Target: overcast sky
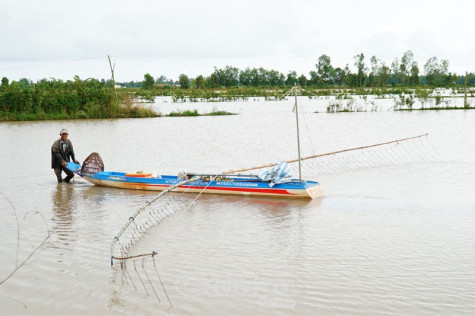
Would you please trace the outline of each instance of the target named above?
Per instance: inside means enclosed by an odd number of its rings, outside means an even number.
[[[291,1],[249,0],[230,1],[144,0],[125,1],[53,0],[34,1],[18,0],[0,0],[0,76],[15,80],[25,77],[34,80],[46,78],[72,79],[75,74],[83,78],[110,78],[107,54],[115,62],[116,81],[143,80],[143,74],[148,73],[155,77],[163,75],[176,80],[182,72],[192,77],[211,74],[215,66],[258,67],[278,70],[285,73],[294,69],[299,75],[314,70],[319,56],[325,54],[331,57],[332,65],[342,67],[347,63],[353,68],[353,56],[364,52],[367,64],[373,54],[388,64],[408,50],[412,50],[421,70],[428,58],[449,59],[449,71],[461,74],[467,71],[475,72],[475,1],[463,0],[444,1],[436,0],[361,1],[343,0],[295,0]]]

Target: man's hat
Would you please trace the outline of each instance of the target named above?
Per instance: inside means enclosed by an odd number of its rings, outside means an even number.
[[[67,129],[63,128],[62,130],[61,128],[60,135],[65,134],[69,134]]]

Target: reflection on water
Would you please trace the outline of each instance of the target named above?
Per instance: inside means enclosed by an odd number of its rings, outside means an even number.
[[[74,190],[73,185],[59,183],[56,188],[53,192],[51,200],[54,207],[55,212],[58,218],[64,221],[71,222],[72,216],[71,217],[72,207],[72,203],[76,203],[72,198]]]
[[[52,220],[54,223],[53,230],[58,239],[59,242],[55,243],[55,247],[60,247],[66,250],[71,250],[69,246],[74,240],[74,229],[73,215],[75,211],[75,207],[76,201],[73,197],[75,191],[73,185],[64,183],[58,183],[56,187],[52,192],[51,198],[51,202],[53,206],[54,216]]]
[[[430,141],[446,157],[437,163],[407,164],[343,172],[318,177],[327,192],[325,198],[310,201],[202,195],[189,209],[174,214],[150,230],[136,246],[136,252],[154,250],[161,277],[174,305],[172,310],[125,281],[119,266],[110,267],[110,245],[115,235],[132,213],[157,193],[96,187],[77,177],[72,185],[58,185],[50,168],[49,149],[60,127],[69,127],[77,156],[81,160],[93,151],[100,153],[108,169],[120,171],[143,170],[175,174],[182,170],[192,172],[229,170],[295,157],[295,118],[288,103],[250,102],[219,106],[220,110],[242,109],[241,115],[224,117],[168,118],[55,122],[0,123],[0,191],[10,198],[18,211],[21,227],[21,258],[44,238],[47,227],[54,231],[52,244],[39,252],[11,279],[0,287],[0,305],[4,314],[18,314],[26,311],[35,314],[111,314],[304,314],[468,314],[474,314],[475,254],[475,196],[472,191],[475,184],[475,111],[400,113],[393,112],[325,114],[315,114],[309,99],[304,106],[307,127],[301,131],[303,155],[365,145],[428,132]],[[5,263],[14,262],[16,232],[15,219],[5,201],[0,201],[3,212],[0,253]],[[34,211],[43,214],[48,226],[39,218],[24,216]],[[26,164],[17,158],[26,153],[34,158]],[[0,268],[0,278],[9,271],[4,263]],[[21,149],[13,139],[23,139]]]

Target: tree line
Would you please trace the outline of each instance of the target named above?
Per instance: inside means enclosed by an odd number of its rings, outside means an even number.
[[[213,98],[224,96],[212,89],[225,87],[232,94],[226,97],[253,95],[272,95],[276,89],[266,89],[266,87],[285,87],[295,85],[323,88],[333,88],[337,87],[360,88],[399,87],[409,87],[425,85],[431,87],[462,85],[475,85],[475,73],[458,74],[449,72],[449,61],[432,57],[424,64],[421,71],[412,51],[406,51],[401,57],[396,59],[389,65],[374,56],[367,60],[363,53],[353,56],[353,71],[347,63],[344,68],[333,66],[330,57],[324,54],[319,57],[314,68],[306,75],[291,71],[285,74],[276,70],[268,70],[261,67],[241,69],[230,66],[215,69],[209,76],[199,75],[193,78],[182,73],[176,81],[162,75],[156,78],[147,73],[142,81],[119,83],[121,86],[141,89],[131,89],[115,90],[115,81],[90,78],[83,80],[76,76],[72,80],[42,79],[35,83],[25,78],[10,82],[8,78],[2,77],[0,85],[0,120],[15,120],[130,117],[156,116],[158,114],[149,109],[134,105],[134,98],[152,99],[156,94],[171,95],[178,99],[190,96],[189,88],[193,88],[196,97]],[[167,91],[156,87],[173,88]],[[322,92],[331,90],[322,88]]]
[[[368,61],[363,53],[355,55],[353,61],[354,70],[347,64],[343,67],[334,67],[329,56],[324,54],[319,57],[314,69],[307,74],[298,75],[296,71],[290,71],[286,74],[275,70],[269,70],[262,68],[252,68],[240,69],[236,67],[228,66],[221,68],[217,68],[208,76],[199,75],[194,78],[182,73],[176,82],[162,75],[156,81],[148,72],[144,77],[144,81],[140,82],[118,83],[126,87],[139,87],[150,89],[158,85],[167,86],[179,86],[184,89],[193,88],[202,89],[206,88],[233,87],[261,87],[272,86],[276,87],[296,85],[324,88],[329,87],[375,87],[408,86],[426,85],[435,87],[465,84],[467,76],[469,85],[475,85],[475,73],[470,73],[458,75],[449,71],[449,61],[435,57],[430,57],[423,66],[423,76],[415,58],[411,50],[404,52],[401,58],[395,58],[390,65],[373,55]]]
[[[82,80],[76,75],[73,80],[64,81],[53,79],[42,79],[35,83],[27,79],[9,82],[8,78],[3,77],[0,86],[0,120],[23,120],[56,119],[97,118],[132,117],[156,116],[156,113],[148,109],[135,107],[129,99],[128,93],[119,95],[103,80],[91,79]]]

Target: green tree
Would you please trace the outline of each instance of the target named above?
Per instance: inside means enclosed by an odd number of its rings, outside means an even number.
[[[451,85],[456,84],[460,77],[455,73],[448,73],[445,77],[445,84],[447,85]]]
[[[344,70],[339,67],[338,67],[334,69],[334,81],[338,86],[342,86],[343,82],[343,80],[345,76]]]
[[[205,87],[206,82],[203,76],[202,75],[198,75],[200,76],[197,76],[195,80],[195,84],[197,88],[202,89]]]
[[[284,86],[285,84],[286,77],[285,76],[283,73],[280,73],[279,76],[279,86]]]
[[[270,84],[269,77],[269,71],[261,67],[258,70],[257,68],[257,73],[259,77],[259,85],[262,86],[269,86]]]
[[[1,87],[5,89],[8,87],[9,83],[9,79],[7,77],[3,77],[1,81]]]
[[[291,86],[289,85],[293,85],[298,82],[297,73],[295,71],[290,71],[287,75],[287,77],[285,83],[286,85]]]
[[[389,67],[383,62],[380,67],[378,73],[379,82],[379,86],[386,86],[389,80],[391,75],[391,71]]]
[[[240,71],[239,77],[239,81],[241,85],[246,86],[250,86],[252,82],[252,73],[250,68],[249,67],[244,70]]]
[[[144,80],[142,84],[142,87],[145,89],[152,89],[154,86],[155,81],[153,77],[148,73],[147,72],[144,76]]]
[[[307,86],[308,78],[307,80],[306,76],[302,74],[298,79],[299,85],[303,87],[306,86]]]
[[[224,70],[219,68],[215,67],[215,69],[213,73],[216,79],[218,84],[217,83],[218,88],[219,86],[224,87],[226,83],[226,79]]]
[[[436,57],[430,57],[424,66],[425,78],[426,78],[427,84],[431,85],[435,84],[437,76],[439,66],[438,65],[438,61]]]
[[[321,80],[317,72],[315,71],[309,71],[310,79],[309,81],[312,86],[317,86],[321,84]]]
[[[321,79],[321,80],[324,85],[328,85],[333,84],[334,80],[334,70],[332,66],[331,65],[331,58],[324,54],[318,58],[318,62],[316,65],[318,74]]]
[[[346,64],[344,70],[343,68],[342,77],[342,83],[343,83],[349,86],[353,86],[357,85],[351,82],[355,81],[353,82],[357,82],[351,78],[355,77],[351,72],[350,67],[349,69],[349,64]]]
[[[400,83],[400,63],[398,58],[394,58],[396,59],[391,63],[391,77],[390,75],[391,83],[394,85]]]
[[[215,69],[214,73],[217,79],[219,87],[220,86],[226,87],[230,87],[237,86],[239,83],[239,69],[235,67],[227,66],[223,69],[219,69],[215,67]]]
[[[274,70],[270,70],[272,71],[268,71],[267,76],[269,85],[274,86],[280,86],[284,85],[285,77],[285,76],[278,71]]]
[[[219,82],[218,77],[214,71],[210,76],[211,77],[207,77],[207,83],[208,87],[212,88],[216,88],[219,87]]]
[[[431,57],[424,66],[424,70],[427,84],[432,85],[436,85],[447,84],[448,79],[446,78],[450,76],[449,72],[448,74],[449,60],[442,60],[438,61],[437,57]]]
[[[451,82],[452,76],[448,71],[449,65],[449,61],[444,59],[440,61],[439,66],[439,75],[438,82],[439,84],[443,82],[443,83],[447,84]]]
[[[255,68],[254,67],[251,71],[251,84],[256,87],[260,85],[260,77],[257,69]]]
[[[412,64],[410,72],[409,84],[412,85],[419,85],[420,81],[419,74],[419,69],[417,63],[417,62],[414,61]]]
[[[365,66],[364,59],[365,57],[363,53],[360,54],[355,56],[354,59],[354,64],[357,69],[357,75],[356,73],[357,79],[357,85],[360,87],[364,86],[366,77],[367,67]]]
[[[399,67],[399,73],[402,84],[406,84],[408,81],[411,74],[411,69],[414,62],[414,56],[411,50],[404,52],[403,57],[402,55],[401,61]]]
[[[225,76],[225,86],[228,87],[233,87],[238,86],[239,82],[239,69],[236,67],[226,66],[224,70]]]
[[[164,84],[173,85],[173,81],[172,79],[168,79],[166,76],[162,75],[160,75],[157,79],[156,77],[155,83],[158,84]]]
[[[181,74],[179,77],[179,83],[181,88],[184,89],[188,89],[190,86],[190,81],[187,75],[185,74]]]
[[[278,71],[274,70],[267,70],[261,67],[257,69],[255,68],[252,69],[248,68],[239,72],[239,83],[244,86],[281,86],[285,84],[285,76]]]
[[[19,81],[19,84],[21,88],[27,88],[33,84],[34,83],[30,80],[25,78],[21,78]]]
[[[380,64],[380,60],[377,59],[376,56],[372,56],[370,60],[371,67],[371,71],[369,75],[369,83],[368,81],[369,86],[373,87],[373,86],[377,85],[379,86],[380,84],[379,79],[380,81],[379,74]]]

